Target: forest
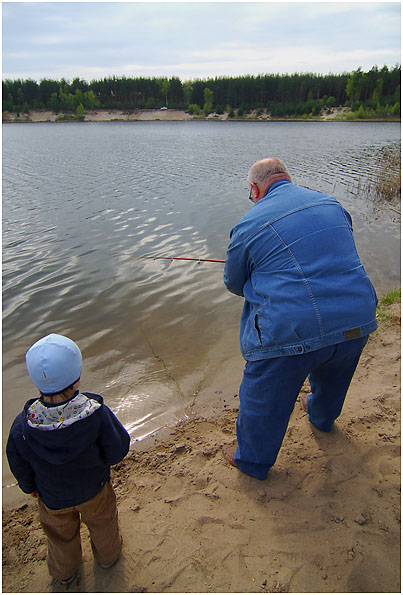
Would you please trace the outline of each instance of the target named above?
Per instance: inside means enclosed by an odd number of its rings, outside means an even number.
[[[55,112],[71,113],[81,116],[86,110],[103,109],[139,110],[165,107],[187,111],[191,114],[205,116],[213,112],[221,114],[227,111],[230,117],[239,117],[254,110],[266,110],[273,117],[296,117],[306,115],[314,116],[338,106],[349,106],[355,113],[369,116],[400,117],[400,91],[401,66],[397,65],[392,68],[375,66],[365,73],[361,68],[349,73],[324,75],[309,73],[248,75],[233,77],[220,77],[182,81],[174,75],[170,78],[118,77],[114,76],[88,82],[76,77],[72,81],[43,79],[39,82],[29,79],[3,80],[2,109],[6,111],[19,113],[31,110],[49,109]]]

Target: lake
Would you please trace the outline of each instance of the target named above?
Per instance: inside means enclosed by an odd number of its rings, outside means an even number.
[[[230,227],[250,208],[247,174],[252,162],[271,155],[284,159],[295,182],[336,196],[352,215],[358,251],[379,295],[400,285],[400,203],[389,204],[376,199],[368,189],[378,174],[377,154],[382,147],[400,147],[400,123],[272,122],[190,122],[143,122],[3,124],[3,451],[11,422],[27,399],[37,396],[25,370],[24,352],[38,339],[51,332],[67,335],[80,345],[84,360],[81,389],[101,393],[135,440],[184,418],[186,408],[197,402],[197,395],[212,361],[216,369],[224,359],[239,357],[238,331],[242,300],[228,293],[222,282],[223,264],[180,261],[134,260],[130,257],[146,255],[225,259]],[[3,459],[3,487],[14,482]]]

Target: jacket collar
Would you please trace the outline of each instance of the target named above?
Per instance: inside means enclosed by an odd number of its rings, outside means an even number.
[[[266,192],[263,198],[267,197],[270,192],[276,188],[287,183],[292,183],[287,176],[283,176],[279,178],[278,178],[271,183]]]
[[[52,403],[44,401],[43,397],[41,396],[39,400],[44,406],[49,408],[56,407],[60,405],[62,405],[62,406],[66,404],[73,399],[79,394],[79,390],[77,389],[73,395],[68,399],[64,400],[66,401],[56,403]]]

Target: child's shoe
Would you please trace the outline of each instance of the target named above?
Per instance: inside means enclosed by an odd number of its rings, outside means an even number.
[[[70,577],[65,579],[59,580],[60,584],[63,585],[68,585],[72,583],[75,579],[77,576],[77,572]]]
[[[106,565],[100,564],[101,568],[106,569],[113,567],[118,561],[120,559],[120,555],[112,564]]]

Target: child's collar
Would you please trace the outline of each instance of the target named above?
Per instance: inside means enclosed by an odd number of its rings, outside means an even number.
[[[57,402],[53,402],[45,401],[44,398],[47,395],[41,395],[40,399],[39,399],[44,406],[49,407],[53,407],[62,406],[68,403],[69,402],[79,394],[79,390],[77,389],[71,397],[63,401]]]

